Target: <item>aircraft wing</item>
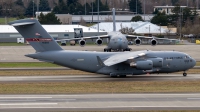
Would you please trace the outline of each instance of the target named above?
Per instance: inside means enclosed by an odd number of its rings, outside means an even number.
[[[130,35],[126,35],[126,37],[129,41],[130,38],[131,40],[134,39],[144,39],[153,40],[151,39],[158,40],[164,40],[171,41],[175,41],[179,42],[179,40],[177,39],[161,38],[160,38],[152,36],[153,37],[144,36]]]
[[[131,35],[126,35],[126,38],[129,39],[137,39],[135,38],[142,39],[150,39],[163,40],[176,40],[178,39],[174,39],[164,38],[160,38],[153,36],[151,37],[147,36],[143,36]]]
[[[145,56],[147,51],[138,51],[136,52],[125,52],[117,54],[111,56],[103,62],[105,66],[110,66],[120,63],[131,60],[133,60],[139,57]]]
[[[142,39],[153,39],[154,37],[143,36],[133,35],[126,35],[126,38],[129,39],[137,39],[135,38]]]
[[[54,41],[58,41],[64,41],[62,40],[67,41],[80,40],[94,39],[96,39],[100,38],[101,39],[106,38],[110,38],[110,36],[108,35],[102,35],[98,36],[93,36],[89,37],[75,38],[65,39],[57,40]]]

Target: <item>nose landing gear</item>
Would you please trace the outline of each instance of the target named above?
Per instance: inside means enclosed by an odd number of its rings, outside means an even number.
[[[122,51],[131,51],[132,49],[131,48],[127,48]]]
[[[186,77],[187,75],[186,71],[185,73],[184,71],[183,76]]]

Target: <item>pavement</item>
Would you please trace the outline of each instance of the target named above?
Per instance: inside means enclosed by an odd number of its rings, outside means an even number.
[[[40,61],[26,57],[23,55],[28,54],[35,53],[35,50],[29,45],[25,46],[0,46],[0,62],[40,62]],[[143,45],[137,46],[133,45],[129,45],[130,48],[132,48],[132,51],[130,52],[141,50],[145,50],[162,51],[173,51],[173,50],[187,53],[188,54],[198,61],[200,61],[199,53],[200,51],[200,45],[159,45],[155,46],[147,45]],[[62,48],[66,50],[70,50],[93,51],[97,51],[102,52],[106,45],[99,46],[93,45],[87,45],[83,47],[79,46],[80,45],[72,46],[66,45],[68,46],[62,46]]]
[[[163,93],[147,94],[149,93],[143,94],[144,93],[136,94],[129,93],[127,94],[52,94],[32,95],[28,95],[24,94],[20,95],[0,95],[0,111],[13,112],[19,111],[20,112],[33,112],[65,111],[121,111],[134,111],[147,110],[145,111],[152,110],[200,110],[200,93]]]
[[[18,82],[20,83],[23,82],[98,82],[104,82],[121,81],[173,81],[171,80],[178,81],[184,81],[182,80],[189,81],[193,81],[197,80],[200,81],[200,74],[188,74],[187,77],[183,77],[182,74],[155,74],[137,75],[130,75],[125,78],[112,78],[109,76],[107,75],[94,74],[90,75],[74,75],[56,76],[0,76],[0,83]]]

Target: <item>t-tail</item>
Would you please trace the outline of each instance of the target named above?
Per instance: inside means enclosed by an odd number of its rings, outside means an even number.
[[[113,15],[113,31],[116,31],[116,26],[115,13],[115,8],[112,9]]]
[[[54,39],[55,38],[52,38],[36,19],[24,19],[20,20],[17,20],[9,23],[9,25],[10,25],[14,26],[17,31],[24,37],[26,41],[28,41],[31,46],[36,50],[36,52],[52,51],[59,50],[63,50]]]

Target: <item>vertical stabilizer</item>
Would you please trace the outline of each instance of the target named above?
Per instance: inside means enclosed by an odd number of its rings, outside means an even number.
[[[116,26],[115,13],[115,8],[112,9],[113,15],[113,31],[116,31]]]
[[[62,50],[62,49],[58,44],[47,32],[36,19],[21,19],[23,20],[18,20],[8,23],[13,26],[14,26],[17,31],[24,37],[26,41],[28,41],[31,46],[36,50],[36,52],[53,51],[58,50]]]

